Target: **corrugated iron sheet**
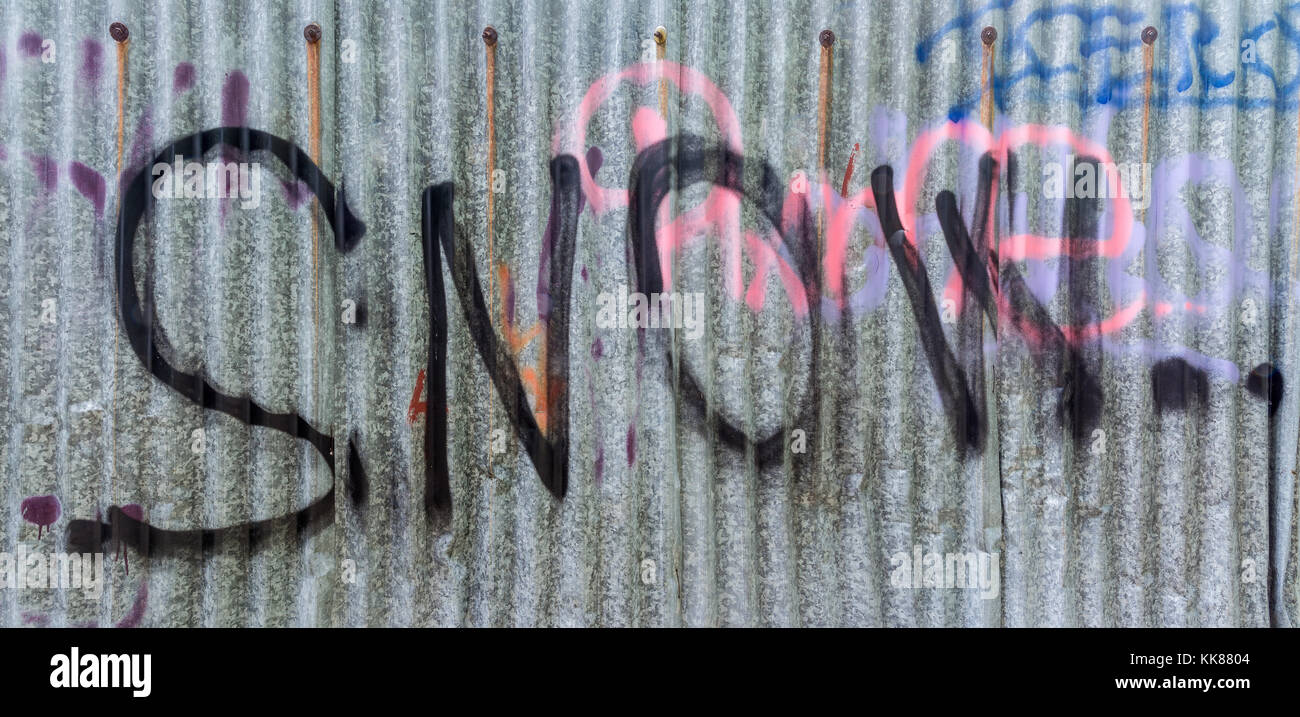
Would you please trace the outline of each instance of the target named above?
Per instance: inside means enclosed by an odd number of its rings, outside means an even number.
[[[900,626],[1293,625],[1298,622],[1295,355],[1299,5],[1285,3],[806,2],[263,2],[208,0],[174,3],[8,0],[0,9],[0,268],[0,553],[106,550],[108,583],[98,597],[76,589],[0,589],[0,625],[290,626],[483,625],[875,625]],[[249,161],[261,168],[258,201],[146,198],[155,161]],[[659,257],[672,289],[703,300],[701,333],[607,326],[601,302],[637,291]],[[1091,161],[1150,164],[1148,202],[1050,198],[1049,169]],[[930,588],[897,572],[928,553],[998,557],[986,589]],[[446,441],[428,440],[432,348],[445,343]],[[981,123],[981,30],[993,26],[992,134]],[[541,472],[524,436],[528,419],[563,453]],[[451,505],[431,505],[429,464],[445,452]],[[673,176],[702,180],[669,193],[661,213],[630,185],[669,187]],[[439,236],[437,191],[453,182],[455,231]],[[496,34],[489,175],[487,24]],[[878,214],[892,196],[907,234],[887,237]],[[277,158],[271,135],[316,158],[331,192],[289,148]],[[442,279],[447,323],[439,336],[428,261]],[[487,303],[479,315],[460,288],[471,267]],[[231,134],[172,144],[215,127],[247,127],[267,135]],[[1148,93],[1141,30],[1157,27]],[[318,78],[303,32],[320,23]],[[821,30],[835,33],[823,94]],[[124,231],[140,175],[141,226]],[[313,83],[319,81],[319,152],[313,152]],[[572,242],[569,301],[563,299],[566,235]],[[114,21],[130,29],[125,47],[107,33]],[[344,205],[365,225],[341,229]],[[998,167],[981,179],[984,150]],[[653,32],[667,30],[661,63]]]

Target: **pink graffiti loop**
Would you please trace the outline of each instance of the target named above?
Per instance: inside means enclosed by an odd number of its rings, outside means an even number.
[[[595,181],[587,162],[587,129],[598,110],[625,81],[642,87],[665,79],[681,93],[700,96],[711,110],[722,140],[735,152],[742,153],[743,145],[739,119],[727,97],[707,76],[691,68],[667,60],[632,65],[604,76],[590,85],[578,107],[574,121],[569,126],[557,125],[552,148],[554,154],[568,153],[578,159],[583,193],[597,215],[629,204],[629,189],[602,186]],[[672,255],[689,240],[716,232],[723,242],[727,283],[733,297],[741,296],[740,198],[731,191],[714,187],[701,204],[673,218],[667,203],[660,208],[656,241],[665,288],[672,284]],[[666,124],[655,109],[638,108],[632,120],[633,131],[638,151],[666,137]]]

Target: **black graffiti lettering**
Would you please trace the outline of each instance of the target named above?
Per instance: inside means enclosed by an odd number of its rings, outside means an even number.
[[[999,267],[991,236],[987,236],[992,203],[991,196],[998,177],[998,164],[987,152],[980,161],[973,237],[968,231],[952,191],[941,191],[936,197],[936,211],[951,256],[966,289],[984,310],[996,332],[1000,317],[1029,341],[1041,366],[1056,376],[1056,386],[1062,390],[1057,417],[1077,442],[1086,439],[1099,422],[1103,401],[1102,387],[1077,349],[1071,345],[1040,302],[1033,295],[1017,268],[1011,263]],[[872,172],[872,187],[882,228],[885,232],[892,255],[911,300],[922,343],[945,408],[952,420],[954,436],[970,448],[982,450],[986,422],[981,420],[965,376],[948,345],[925,270],[916,249],[903,232],[894,198],[892,168],[883,165]]]
[[[445,255],[471,337],[514,428],[543,484],[557,499],[566,495],[568,476],[568,352],[570,299],[581,193],[578,163],[567,154],[551,161],[552,217],[557,218],[557,232],[543,263],[550,271],[543,291],[551,303],[546,318],[546,431],[542,430],[531,412],[516,363],[496,334],[478,278],[473,249],[454,220],[454,187],[450,182],[426,188],[422,198],[422,247],[430,309],[430,340],[427,364],[426,477],[424,506],[429,515],[451,511],[450,472],[446,460],[446,346],[448,329],[441,257]],[[654,242],[656,209],[670,191],[705,181],[731,190],[757,205],[786,242],[787,229],[780,224],[783,183],[769,167],[762,166],[757,186],[745,186],[742,156],[725,148],[708,145],[695,136],[682,136],[657,143],[639,153],[632,168],[630,184],[629,239],[633,253],[632,278],[639,292],[661,293],[664,280]],[[689,367],[684,368],[681,387],[683,399],[706,419],[723,442],[741,448],[753,443],[758,461],[765,462],[780,454],[784,441],[780,433],[755,441],[710,410]],[[785,247],[795,259],[811,305],[816,306],[819,288],[815,257],[805,249],[812,230],[806,206],[800,216],[797,245]],[[819,354],[814,341],[812,361],[814,378]],[[815,332],[817,313],[811,312]]]
[[[998,325],[998,309],[997,305],[998,277],[995,252],[991,252],[989,247],[992,237],[987,236],[988,219],[991,207],[990,189],[997,182],[997,165],[990,155],[986,154],[980,159],[979,180],[975,207],[974,234],[969,233],[958,209],[955,194],[945,189],[936,196],[936,210],[950,254],[966,288],[970,292],[987,315],[996,332]]]
[[[558,217],[558,228],[549,259],[549,294],[552,306],[546,321],[546,430],[542,431],[531,409],[515,361],[497,335],[479,282],[472,247],[453,218],[454,187],[450,182],[426,188],[422,200],[423,252],[430,306],[430,341],[427,367],[426,480],[424,504],[427,514],[451,511],[452,501],[446,455],[446,361],[447,321],[441,257],[445,255],[471,337],[514,428],[543,484],[557,499],[566,495],[568,474],[568,353],[570,298],[576,241],[580,188],[578,164],[573,157],[565,155],[551,161],[552,216]]]
[[[1249,392],[1267,401],[1270,418],[1274,415],[1281,403],[1284,392],[1284,381],[1282,373],[1269,363],[1262,363],[1252,370],[1247,379],[1246,387]]]
[[[634,161],[629,184],[630,200],[628,228],[633,257],[631,282],[645,295],[663,292],[663,275],[655,239],[657,210],[671,190],[679,191],[701,182],[733,191],[751,205],[775,228],[785,252],[792,257],[806,293],[812,340],[809,387],[796,422],[801,425],[813,425],[820,354],[817,338],[820,325],[820,278],[814,244],[815,233],[806,202],[802,203],[794,227],[785,226],[781,218],[786,185],[780,176],[763,162],[746,171],[744,157],[722,145],[711,144],[696,135],[678,135],[645,148]],[[681,398],[723,443],[742,450],[752,446],[758,465],[763,465],[781,456],[785,443],[785,430],[755,439],[711,409],[692,370],[683,362],[680,384]],[[673,355],[665,350],[669,375],[674,372]]]
[[[872,190],[880,222],[886,236],[891,255],[906,288],[920,335],[921,343],[946,410],[952,423],[953,434],[960,447],[982,451],[984,436],[984,425],[963,373],[947,343],[926,270],[915,247],[907,238],[900,221],[894,196],[892,167],[882,165],[873,170],[871,177]]]
[[[1203,407],[1208,403],[1209,385],[1208,378],[1203,371],[1191,365],[1184,358],[1172,357],[1160,361],[1153,365],[1151,371],[1152,398],[1158,413],[1164,413],[1168,411],[1183,411],[1193,407]]]
[[[544,486],[559,500],[567,492],[570,307],[579,216],[583,202],[578,162],[567,154],[551,161],[553,241],[547,241],[539,293],[549,301],[541,316],[545,323],[544,426],[532,410],[511,348],[499,338],[477,273],[473,245],[455,220],[453,183],[430,185],[421,196],[421,244],[429,309],[424,507],[428,516],[450,516],[453,504],[448,457],[448,323],[444,260],[472,341],[513,428]],[[813,425],[818,388],[821,281],[813,219],[804,200],[792,215],[782,213],[787,191],[782,177],[763,162],[751,163],[727,147],[687,134],[652,144],[637,155],[630,173],[628,227],[630,283],[645,295],[662,293],[665,283],[655,236],[658,208],[669,195],[703,182],[735,193],[773,226],[781,244],[777,252],[791,259],[806,294],[811,341],[808,390],[799,403],[797,422]],[[996,332],[1004,325],[1024,336],[1041,366],[1054,374],[1061,392],[1059,418],[1077,440],[1087,437],[1100,418],[1102,390],[1085,361],[1030,290],[1014,264],[1000,265],[990,225],[999,168],[991,153],[981,157],[972,233],[967,229],[952,191],[939,192],[934,204],[951,258],[973,302],[962,323],[969,329],[983,311]],[[203,375],[174,369],[158,348],[166,334],[156,318],[149,290],[143,301],[137,292],[133,258],[135,238],[143,217],[152,211],[151,173],[142,167],[125,188],[117,230],[117,288],[121,326],[142,365],[156,378],[203,408],[220,411],[252,426],[269,427],[309,441],[334,472],[334,440],[296,413],[271,413],[247,397],[230,396],[215,388]],[[906,237],[894,198],[892,168],[883,164],[870,175],[876,210],[918,326],[921,345],[951,424],[959,452],[983,450],[987,428],[975,398],[985,390],[981,374],[969,379],[947,341],[926,269],[914,244]],[[170,162],[177,156],[199,157],[220,146],[271,153],[312,191],[329,223],[339,253],[351,251],[366,228],[304,151],[289,141],[245,127],[220,127],[182,137],[157,155],[154,162]],[[334,487],[293,515],[218,529],[168,532],[132,517],[117,506],[110,507],[106,521],[73,521],[69,529],[83,545],[115,538],[148,553],[166,544],[195,541],[206,549],[225,531],[243,531],[253,539],[288,520],[301,532],[333,520]],[[752,452],[760,466],[783,455],[785,430],[754,437],[715,411],[690,366],[665,347],[668,376],[678,375],[681,400],[723,444]],[[1174,377],[1168,361],[1152,370],[1157,408],[1182,408],[1188,394],[1174,390],[1190,380],[1186,370]],[[1248,390],[1269,400],[1271,414],[1282,396],[1281,375],[1260,367],[1247,381]],[[365,501],[367,480],[353,440],[349,441],[348,497],[357,505]],[[1088,224],[1081,206],[1069,209],[1070,224]],[[1202,397],[1204,378],[1190,375],[1194,398]],[[963,350],[982,351],[982,346],[965,341]]]
[[[137,291],[133,257],[136,235],[143,218],[153,210],[151,167],[157,163],[170,163],[177,157],[202,157],[215,148],[226,146],[246,154],[263,150],[282,162],[296,179],[304,183],[315,196],[333,233],[335,249],[344,254],[356,246],[366,231],[363,223],[352,213],[341,190],[337,191],[306,153],[292,142],[248,127],[218,127],[182,137],[160,152],[153,161],[140,168],[124,189],[116,232],[116,283],[121,327],[141,364],[156,378],[202,408],[220,411],[248,425],[268,427],[308,441],[324,459],[332,474],[335,468],[333,437],[318,430],[299,414],[270,412],[246,396],[231,396],[217,389],[204,375],[176,370],[161,353],[157,340],[166,336],[154,310],[150,293],[143,302]],[[115,505],[108,510],[108,522],[76,520],[69,525],[69,537],[85,548],[112,537],[148,554],[162,548],[195,543],[210,545],[222,534],[258,535],[284,520],[292,521],[300,532],[333,519],[334,487],[291,516],[212,529],[166,531],[131,517]],[[353,441],[349,441],[349,499],[360,505],[367,494],[366,476]]]
[[[451,216],[453,187],[448,184],[426,189],[422,197],[422,250],[429,306],[429,345],[426,364],[426,380],[427,404],[424,445],[426,455],[424,507],[427,515],[436,510],[450,510],[451,503],[449,472],[445,450],[447,437],[447,400],[446,355],[448,334],[446,303],[438,238],[444,230],[454,232],[454,220]]]

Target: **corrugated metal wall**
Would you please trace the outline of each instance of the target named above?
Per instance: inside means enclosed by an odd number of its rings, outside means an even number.
[[[289,625],[1295,625],[1297,589],[1295,327],[1300,4],[945,2],[253,2],[4,2],[0,59],[0,328],[0,552],[106,549],[109,584],[98,598],[78,590],[0,589],[0,625],[284,626]],[[679,291],[703,297],[703,333],[610,327],[599,316],[603,298],[635,291],[651,263],[638,236]],[[186,159],[255,162],[260,169],[258,207],[229,199],[150,199],[152,164]],[[1047,197],[1048,164],[1074,171],[1074,158],[1141,164],[1147,151],[1149,203]],[[997,555],[994,591],[898,584],[899,565],[927,552]],[[556,446],[568,491],[553,496],[521,438],[530,419]],[[995,27],[992,135],[981,124],[983,27]],[[446,455],[452,506],[426,504],[429,445]],[[704,180],[669,194],[661,212],[628,186],[677,176]],[[425,188],[453,182],[456,231],[441,235],[439,194]],[[328,188],[288,149],[278,158],[269,135],[315,153]],[[907,236],[893,244],[877,216],[894,198]],[[471,266],[489,307],[477,315],[459,292]],[[485,25],[496,29],[490,145]],[[445,336],[438,333],[429,260],[447,296]],[[446,442],[425,439],[430,405],[446,414]],[[1142,28],[1157,27],[1148,95]],[[229,135],[173,142],[224,125],[269,133]],[[318,77],[303,27],[320,24]],[[489,335],[518,370],[483,358]],[[563,296],[566,246],[573,261],[566,312],[551,301]],[[446,342],[445,372],[429,373],[431,348]],[[445,409],[429,394],[442,374],[448,389]],[[660,254],[642,226],[658,216]],[[344,204],[365,227],[339,228]],[[130,29],[124,46],[107,33],[114,21]],[[821,30],[836,34],[824,69]],[[662,64],[652,32],[667,29]],[[950,190],[956,213],[935,209]],[[985,149],[998,167],[981,177]],[[530,409],[511,413],[521,388]]]

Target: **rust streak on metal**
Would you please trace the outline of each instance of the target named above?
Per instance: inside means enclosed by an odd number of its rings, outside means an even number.
[[[818,181],[820,187],[826,183],[826,149],[831,107],[831,82],[833,71],[833,59],[832,50],[835,40],[835,34],[829,29],[824,29],[819,35],[819,42],[821,46],[819,77],[818,122],[818,143],[817,147],[818,165]],[[819,247],[824,240],[824,227],[825,213],[824,208],[819,208],[817,227]]]
[[[116,56],[117,60],[116,77],[117,101],[116,112],[117,126],[116,143],[118,190],[117,206],[120,214],[121,194],[121,178],[123,173],[125,112],[129,47],[129,31],[125,23],[115,22],[110,25],[109,33],[116,43]],[[113,421],[111,454],[112,470],[110,481],[114,503],[119,502],[117,488],[117,413],[118,403],[117,399],[118,357],[120,342],[120,331],[114,331],[113,371],[111,392]],[[113,292],[115,314],[120,314],[117,292]]]
[[[482,35],[485,43],[486,81],[486,124],[487,146],[486,153],[487,205],[486,221],[489,258],[489,267],[493,267],[494,230],[494,196],[493,183],[495,167],[496,138],[495,133],[495,57],[498,36],[496,30],[488,25]],[[491,274],[489,270],[489,302],[491,302]]]
[[[663,61],[666,56],[666,28],[662,26],[658,26],[654,32],[653,36],[656,44],[656,58],[660,71],[663,72]],[[659,83],[659,105],[661,117],[667,122],[667,96],[668,92],[667,79],[661,76]]]
[[[485,46],[485,89],[487,146],[486,167],[487,194],[486,201],[486,229],[488,249],[488,290],[487,301],[490,316],[495,306],[495,281],[494,230],[495,192],[494,182],[496,146],[495,125],[495,63],[498,32],[489,24],[483,29],[482,36]],[[493,479],[493,451],[489,449],[487,462],[489,483],[488,520],[488,545],[492,545],[494,532],[493,505],[492,497],[495,493],[495,483]],[[493,436],[493,418],[491,388],[488,390],[486,407],[489,439]]]
[[[321,167],[321,106],[320,83],[320,42],[322,34],[320,25],[314,22],[303,28],[306,41],[307,71],[309,102],[309,114],[310,152],[312,161]],[[313,314],[312,329],[312,376],[313,400],[319,403],[319,348],[320,304],[319,236],[320,232],[318,212],[313,202],[311,209],[311,240]]]
[[[119,174],[123,171],[125,109],[125,97],[127,77],[127,65],[129,46],[129,32],[124,23],[115,22],[110,25],[110,36],[116,41],[117,69],[117,167]]]
[[[1144,74],[1144,100],[1141,137],[1142,164],[1146,164],[1148,160],[1149,128],[1151,97],[1152,93],[1154,54],[1154,43],[1158,36],[1157,30],[1153,26],[1148,26],[1142,31]],[[1146,208],[1142,207],[1140,211],[1140,220],[1145,222]]]
[[[996,29],[991,26],[986,26],[981,33],[983,48],[981,74],[981,97],[980,102],[981,124],[992,133],[995,113],[994,108],[994,100],[993,83],[995,63],[995,43],[998,35]]]
[[[1002,472],[1000,461],[990,461],[985,464],[982,488],[982,518],[986,537],[992,529],[999,535],[1006,535]],[[982,53],[980,110],[981,124],[992,134],[994,128],[995,112],[994,79],[996,75],[996,42],[999,32],[992,26],[987,26],[981,31]],[[996,446],[999,441],[999,417],[996,393],[993,389],[997,379],[996,365],[998,354],[996,348],[988,360],[981,360],[983,401],[987,420],[988,439]],[[993,233],[996,229],[996,205],[989,209],[988,255],[981,257],[987,272],[989,264],[997,266],[996,237]],[[997,324],[986,315],[979,319],[979,342],[982,347],[989,336],[997,337]],[[998,290],[995,270],[990,277],[990,284],[995,296]],[[985,544],[985,550],[993,550],[993,544]]]

